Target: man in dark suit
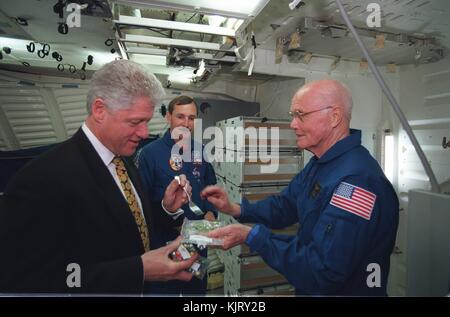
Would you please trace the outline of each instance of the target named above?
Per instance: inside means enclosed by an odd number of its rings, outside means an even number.
[[[153,228],[160,224],[152,223],[150,203],[145,195],[138,173],[125,158],[133,154],[140,140],[148,136],[148,121],[152,118],[155,104],[162,95],[163,90],[158,80],[135,63],[124,60],[107,63],[93,75],[87,102],[88,116],[84,124],[70,139],[33,161],[21,170],[9,184],[5,191],[0,212],[0,293],[59,293],[144,294],[148,282],[175,279],[189,281],[193,274],[186,272],[196,258],[181,262],[175,262],[169,259],[169,254],[180,244],[180,238],[163,248],[151,250]],[[182,177],[181,184],[173,180],[167,188],[162,203],[168,212],[167,217],[158,221],[174,221],[169,214],[188,201],[183,186],[190,192],[191,188],[186,178]]]

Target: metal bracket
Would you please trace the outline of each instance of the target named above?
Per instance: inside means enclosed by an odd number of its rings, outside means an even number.
[[[450,148],[450,139],[447,143],[447,138],[445,137],[443,137],[442,146],[444,149],[449,148]]]

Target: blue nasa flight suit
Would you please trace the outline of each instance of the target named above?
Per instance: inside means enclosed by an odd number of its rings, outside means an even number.
[[[280,194],[252,204],[246,200],[242,200],[240,222],[250,222],[259,223],[251,231],[246,242],[252,250],[258,252],[267,263],[287,278],[290,283],[295,286],[297,295],[344,295],[367,296],[385,296],[391,254],[395,242],[399,216],[399,203],[394,189],[375,160],[361,144],[361,130],[351,130],[351,134],[331,147],[321,158],[313,157],[305,167]],[[268,228],[282,228],[298,222],[299,228],[296,236],[273,234]],[[342,196],[349,198],[348,205],[338,203]],[[357,200],[357,193],[367,193],[362,202]],[[370,209],[370,205],[374,198],[374,206]],[[379,286],[376,281],[381,281]]]
[[[154,205],[159,205],[165,193],[166,188],[176,175],[185,174],[192,188],[192,199],[204,212],[208,211],[212,211],[217,215],[215,208],[207,201],[200,198],[200,193],[206,186],[216,184],[217,180],[212,165],[204,160],[202,153],[203,147],[199,146],[200,152],[194,147],[194,143],[191,144],[191,162],[183,162],[180,170],[177,171],[172,168],[169,162],[171,158],[171,149],[175,143],[171,137],[170,128],[162,138],[155,141],[143,147],[138,160],[138,168],[150,199]],[[161,209],[154,210],[155,228],[152,228],[152,245],[156,248],[163,246],[168,242],[176,239],[180,233],[176,228],[181,225],[185,217],[191,220],[196,220],[203,219],[203,216],[195,215],[189,208],[188,203],[182,206],[184,213],[177,220],[173,220]],[[206,291],[206,285],[207,279],[200,280],[194,277],[190,282],[177,281],[161,282],[153,283],[152,293],[159,294],[204,294]],[[199,254],[206,257],[206,249]]]

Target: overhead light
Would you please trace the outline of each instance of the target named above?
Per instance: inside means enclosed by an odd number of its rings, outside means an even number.
[[[132,60],[138,63],[151,65],[166,66],[166,57],[164,56],[157,55],[137,54],[131,54],[131,60]]]
[[[134,1],[124,0],[115,0],[114,2],[132,3],[134,6],[144,8],[156,8],[162,10],[167,9],[173,11],[197,12],[203,14],[208,14],[219,15],[227,17],[234,17],[242,19],[246,19],[257,16],[270,0],[216,0],[212,1],[208,0],[202,0],[180,1],[181,0],[163,1],[133,0]]]
[[[18,51],[26,51],[26,47],[29,43],[29,41],[28,40],[16,39],[12,38],[0,37],[0,41],[2,44],[3,45],[8,47],[17,52]]]
[[[291,1],[293,2],[289,3],[289,7],[291,11],[292,10],[299,8],[305,4],[305,3],[302,2],[302,0],[295,0],[293,1]]]
[[[394,167],[393,165],[395,160],[394,159],[395,148],[394,145],[394,137],[392,133],[388,130],[386,132],[385,130],[384,141],[384,146],[383,169],[386,176],[392,184],[393,181],[394,183]]]
[[[174,21],[170,21],[157,19],[143,18],[139,18],[127,16],[120,15],[118,20],[114,22],[121,25],[127,25],[162,29],[207,34],[224,36],[235,37],[235,31],[229,28],[220,26],[226,18],[219,16],[210,16],[211,20],[209,25],[203,24],[191,23]]]
[[[171,84],[171,85],[175,86],[184,85],[188,85],[190,84],[192,79],[191,77],[179,76],[169,76],[169,80]]]
[[[202,76],[202,75],[205,71],[205,62],[202,58],[202,60],[200,60],[198,69],[193,72],[198,76]]]
[[[208,15],[208,21],[209,25],[216,27],[218,27],[222,25],[222,24],[226,19],[227,18],[217,15]]]
[[[244,21],[243,19],[232,18],[228,18],[226,22],[225,23],[227,28],[234,30],[237,30],[241,26]]]
[[[415,57],[414,55],[415,60],[420,60],[422,56],[422,52],[421,49],[417,48],[415,53]]]
[[[148,48],[144,47],[131,46],[127,46],[127,48],[126,52],[130,54],[134,54],[151,55],[166,56],[169,54],[169,50],[167,49]]]
[[[130,34],[125,34],[125,38],[119,39],[123,42],[126,42],[147,44],[167,46],[184,47],[192,49],[199,49],[219,51],[224,51],[221,47],[221,45],[217,43],[197,41],[185,40],[181,39],[165,38],[161,37],[140,35]],[[226,51],[233,52],[232,47]]]

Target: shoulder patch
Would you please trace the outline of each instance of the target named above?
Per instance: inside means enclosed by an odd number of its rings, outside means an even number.
[[[363,218],[370,221],[372,211],[375,204],[376,199],[376,195],[371,192],[354,185],[345,182],[341,182],[336,189],[333,194],[330,204],[351,213]]]

